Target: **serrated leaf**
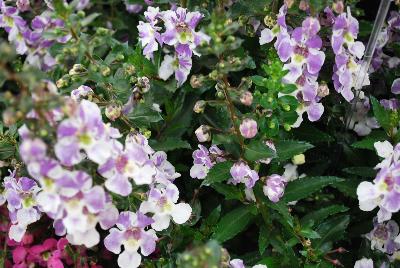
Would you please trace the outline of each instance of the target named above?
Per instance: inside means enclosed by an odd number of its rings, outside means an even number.
[[[276,141],[275,145],[277,152],[277,160],[280,161],[284,161],[291,158],[296,155],[299,154],[303,153],[309,149],[315,147],[311,144],[306,142],[301,141],[289,140],[282,140],[277,142]]]
[[[275,210],[279,212],[279,213],[283,218],[285,220],[284,224],[286,224],[290,226],[291,227],[293,227],[294,223],[293,224],[294,220],[292,216],[289,212],[289,210],[286,204],[283,202],[274,203],[270,202],[269,204],[268,202],[268,206]]]
[[[366,149],[375,151],[374,144],[375,142],[387,140],[387,134],[383,131],[373,131],[372,133],[365,138],[352,144],[351,146],[354,148],[361,149]]]
[[[251,79],[252,81],[255,85],[264,87],[265,85],[266,78],[263,77],[258,75],[254,75],[256,76],[252,76]]]
[[[276,156],[275,152],[266,145],[261,141],[252,141],[250,144],[246,145],[244,156],[247,160],[252,161],[256,161],[262,159],[268,158],[272,158]]]
[[[157,151],[163,151],[165,152],[174,150],[179,149],[191,149],[191,148],[190,144],[186,141],[181,140],[176,138],[170,137],[169,137],[165,140],[160,141],[150,140],[150,144],[153,149]]]
[[[320,176],[316,177],[306,177],[290,182],[286,188],[285,193],[282,199],[285,202],[289,202],[299,200],[309,196],[325,187],[334,183],[342,182],[345,180],[339,177],[327,176]]]
[[[293,129],[292,134],[297,138],[301,140],[310,142],[314,143],[325,142],[330,142],[334,141],[334,138],[328,134],[322,131],[317,128],[312,124],[307,123],[303,123],[299,128]]]
[[[138,104],[128,116],[129,119],[133,121],[134,124],[141,126],[148,126],[150,122],[151,123],[159,122],[159,121],[163,120],[161,114],[157,111],[149,107],[144,104]]]
[[[206,178],[205,179],[202,184],[203,185],[210,185],[210,184],[222,182],[230,178],[231,178],[230,171],[231,166],[232,168],[233,163],[230,161],[224,161],[226,162],[221,162],[214,165],[209,171]]]
[[[315,225],[317,225],[328,217],[335,214],[347,211],[349,209],[348,208],[342,205],[332,205],[330,206],[321,208],[321,209],[314,211],[311,212],[306,215],[302,218],[300,222],[302,226],[307,225],[312,221]]]
[[[251,212],[251,206],[242,206],[235,209],[224,215],[218,224],[212,238],[222,243],[234,237],[246,228],[248,224],[252,221],[255,216]]]
[[[321,236],[315,231],[311,229],[305,228],[307,229],[302,229],[300,232],[303,236],[310,239],[314,239],[321,238]]]
[[[356,190],[361,181],[357,179],[351,179],[347,178],[346,180],[340,182],[336,182],[332,184],[332,187],[334,187],[341,192],[346,195],[355,198],[357,198]]]

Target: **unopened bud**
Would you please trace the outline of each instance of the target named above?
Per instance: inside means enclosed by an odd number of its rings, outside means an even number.
[[[190,84],[192,88],[200,88],[203,84],[203,77],[201,76],[196,75],[192,75],[190,79]]]
[[[105,35],[109,33],[110,31],[109,29],[101,27],[100,27],[96,29],[96,34],[101,35]]]
[[[8,109],[4,111],[2,117],[3,117],[3,121],[5,126],[9,126],[13,125],[16,121],[16,118],[17,120],[15,113],[10,109]]]
[[[193,111],[196,113],[200,113],[204,112],[206,104],[207,103],[203,100],[200,100],[196,102],[194,106]]]
[[[107,66],[102,66],[100,72],[102,76],[109,76],[111,72],[111,69]]]
[[[291,130],[291,126],[288,124],[284,124],[284,128],[286,131],[290,131]]]
[[[240,100],[242,104],[247,106],[251,106],[253,101],[253,96],[251,92],[250,91],[246,91],[241,95]]]
[[[317,91],[317,95],[322,98],[328,95],[329,95],[329,88],[326,83],[321,83],[323,84],[320,84]]]
[[[72,69],[69,71],[69,75],[76,75],[86,72],[87,70],[83,65],[79,64],[74,64]]]
[[[301,0],[299,5],[299,9],[303,11],[305,11],[309,10],[310,6],[309,7],[308,1],[302,0]]]
[[[123,58],[125,58],[123,54],[119,54],[117,56],[116,54],[115,60],[117,61],[121,61],[125,59]]]
[[[301,165],[305,163],[305,155],[303,154],[299,154],[292,157],[292,163],[295,165]]]
[[[70,81],[70,77],[65,75],[63,77],[56,81],[56,84],[57,88],[61,88],[66,87],[68,86]]]
[[[126,65],[124,71],[125,69],[125,74],[128,75],[133,75],[136,71],[135,66],[130,64],[128,65]]]
[[[145,93],[149,91],[150,89],[150,79],[144,76],[138,78],[137,81],[136,85],[139,90],[141,93]]]
[[[256,136],[258,132],[258,128],[257,123],[255,120],[249,118],[245,118],[240,125],[239,129],[242,136],[249,139],[254,137]]]
[[[334,2],[332,8],[336,13],[340,14],[344,12],[344,4],[342,0],[337,0],[339,1]]]
[[[195,132],[195,134],[199,142],[206,142],[211,140],[211,138],[210,127],[207,125],[201,125]]]
[[[122,108],[119,105],[115,104],[109,104],[105,109],[105,113],[106,117],[112,121],[114,121],[118,118],[120,117]]]

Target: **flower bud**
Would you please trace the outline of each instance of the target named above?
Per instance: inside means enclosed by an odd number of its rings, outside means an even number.
[[[291,126],[288,124],[284,124],[284,128],[286,131],[290,131],[291,130]]]
[[[292,163],[295,165],[301,165],[305,163],[305,155],[303,154],[299,154],[292,157]]]
[[[129,64],[125,66],[124,65],[124,70],[126,75],[133,75],[136,71],[135,66],[130,64]]]
[[[104,76],[109,76],[111,72],[111,69],[107,66],[102,66],[100,70],[101,75]]]
[[[242,104],[247,106],[251,106],[251,105],[253,101],[253,96],[251,92],[250,91],[246,91],[241,95],[240,100]]]
[[[207,103],[203,100],[200,100],[196,102],[194,106],[193,111],[196,113],[200,113],[204,112],[206,104]]]
[[[10,126],[16,123],[16,119],[17,119],[14,111],[10,109],[8,109],[4,111],[2,115],[3,121],[5,126]]]
[[[30,5],[29,0],[17,0],[16,4],[18,9],[20,12],[24,12],[30,10]]]
[[[329,89],[326,83],[321,83],[318,88],[317,93],[318,96],[322,98],[328,95],[329,95]]]
[[[342,0],[340,0],[335,2],[334,1],[332,9],[337,13],[340,14],[344,12],[344,4]]]
[[[137,87],[141,93],[145,93],[149,91],[150,89],[150,79],[144,76],[143,77],[139,77],[136,84]]]
[[[257,122],[254,120],[249,118],[245,118],[240,125],[239,129],[242,136],[246,138],[252,138],[256,136],[258,131],[258,129]]]
[[[197,138],[199,142],[206,142],[211,140],[211,138],[210,127],[207,125],[201,125],[195,132]]]
[[[307,1],[303,0],[301,0],[299,5],[299,9],[303,11],[305,11],[309,10],[310,7]]]
[[[103,36],[108,34],[110,31],[111,30],[101,27],[100,27],[96,29],[96,34],[101,35]]]
[[[109,104],[105,109],[105,113],[106,117],[112,121],[115,121],[115,119],[119,118],[121,114],[121,110],[122,110],[121,106],[120,106],[116,104]]]
[[[294,0],[284,0],[285,5],[289,8],[291,8],[294,3]]]
[[[74,64],[72,69],[69,71],[69,75],[78,75],[87,71],[87,70],[83,65],[79,64]]]
[[[190,84],[192,88],[200,88],[203,84],[203,78],[202,76],[192,75],[190,79]]]
[[[121,61],[125,59],[123,58],[125,58],[123,54],[119,54],[117,56],[116,54],[115,60],[117,61]]]
[[[63,77],[56,81],[56,84],[57,88],[61,88],[66,87],[68,86],[70,81],[70,77],[68,75],[64,75]]]
[[[271,201],[275,203],[278,202],[283,195],[287,182],[285,178],[281,176],[276,174],[271,174],[273,175],[268,176],[266,181],[266,185],[263,186],[263,192]]]

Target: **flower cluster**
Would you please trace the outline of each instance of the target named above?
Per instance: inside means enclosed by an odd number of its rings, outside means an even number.
[[[213,145],[208,149],[202,145],[198,145],[199,149],[195,150],[192,155],[193,157],[193,165],[190,170],[190,175],[192,178],[203,179],[206,177],[210,169],[217,163],[225,161],[224,152],[215,145]]]
[[[64,28],[64,21],[57,19],[51,17],[50,11],[43,12],[41,15],[36,16],[32,19],[30,27],[27,22],[19,15],[19,11],[24,11],[26,6],[25,4],[17,6],[18,8],[10,6],[6,6],[5,2],[2,0],[0,2],[0,27],[5,29],[8,34],[9,41],[15,45],[17,53],[22,55],[26,54],[28,63],[44,70],[47,70],[53,67],[56,63],[56,61],[49,52],[49,48],[56,43],[66,43],[71,37],[70,33],[63,36],[51,38],[44,35],[45,32],[49,31],[60,30]]]
[[[143,53],[148,59],[153,58],[153,53],[165,44],[174,48],[173,55],[165,55],[159,70],[159,77],[166,81],[174,72],[179,87],[186,81],[192,66],[192,54],[199,55],[195,49],[201,44],[205,42],[209,42],[209,37],[201,32],[196,32],[195,29],[203,16],[200,12],[188,12],[186,9],[179,7],[175,10],[164,11],[160,12],[159,8],[149,7],[145,13],[146,22],[140,21],[137,27],[139,32],[139,39],[143,48]],[[165,31],[161,33],[162,29],[161,23],[164,27]]]
[[[365,48],[363,43],[359,41],[356,41],[359,30],[359,24],[356,18],[352,16],[349,7],[347,13],[343,13],[335,18],[331,40],[332,49],[335,54],[335,58],[334,73],[332,77],[335,89],[338,92],[348,101],[350,101],[354,98],[354,94],[351,88],[355,88],[358,90],[363,86],[369,84],[367,70],[363,70],[361,60],[364,54]],[[356,76],[365,77],[364,81],[357,81],[358,77]],[[366,74],[358,75],[360,71]],[[357,82],[361,85],[356,85]]]
[[[376,142],[374,145],[378,155],[384,160],[375,167],[380,170],[373,182],[364,181],[358,186],[357,191],[360,209],[364,211],[370,211],[379,206],[378,216],[378,222],[380,223],[391,219],[393,213],[398,212],[400,208],[399,174],[400,170],[400,144],[398,144],[394,147],[387,141],[382,142]]]
[[[288,70],[288,74],[283,79],[284,83],[297,85],[297,90],[292,93],[300,103],[297,112],[299,116],[297,121],[292,126],[297,127],[301,125],[303,112],[307,112],[309,121],[317,121],[322,116],[324,109],[323,105],[319,102],[323,96],[317,92],[319,87],[317,80],[320,71],[325,59],[325,54],[321,51],[322,45],[322,41],[318,34],[321,28],[318,19],[311,17],[306,18],[302,23],[302,27],[298,27],[291,31],[289,31],[286,25],[285,18],[287,7],[283,6],[280,10],[277,25],[271,30],[267,28],[262,31],[259,44],[270,43],[276,35],[277,39],[274,45],[282,62],[285,62],[284,69]]]

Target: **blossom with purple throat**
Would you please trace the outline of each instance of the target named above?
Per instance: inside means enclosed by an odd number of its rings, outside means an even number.
[[[396,240],[399,234],[399,226],[395,221],[391,220],[385,223],[379,223],[375,217],[373,221],[374,229],[364,236],[370,241],[372,251],[375,249],[387,254],[391,255],[396,251],[400,249],[400,244]]]
[[[244,183],[247,189],[248,188],[253,188],[255,184],[259,179],[258,173],[250,168],[246,163],[242,162],[237,162],[231,167],[230,172],[230,173],[232,177],[229,181],[231,183],[235,185],[239,183]]]
[[[347,13],[342,13],[337,18],[336,16],[331,39],[331,43],[335,56],[335,61],[333,79],[335,90],[340,93],[347,101],[351,101],[354,97],[354,93],[352,91],[353,86],[358,90],[363,86],[369,84],[368,73],[365,74],[366,78],[362,84],[356,85],[361,82],[356,80],[360,70],[366,72],[361,65],[361,59],[364,54],[365,48],[362,42],[356,41],[359,30],[359,22],[351,15],[350,8],[348,8]]]
[[[157,237],[154,230],[151,229],[146,231],[145,228],[154,221],[140,212],[135,213],[128,211],[120,212],[119,218],[116,224],[117,228],[112,228],[104,240],[104,244],[107,249],[115,254],[119,254],[118,259],[118,265],[122,268],[134,268],[139,267],[142,257],[140,255],[147,256],[155,251]],[[121,254],[121,246],[124,246],[124,250]],[[140,247],[141,255],[138,252]]]
[[[287,181],[285,177],[275,174],[271,174],[273,175],[268,176],[265,184],[263,187],[263,191],[266,196],[273,202],[275,203],[279,201],[282,196],[283,196],[285,187],[286,187]]]
[[[158,50],[158,44],[163,45],[161,40],[159,31],[160,31],[162,27],[156,26],[160,19],[161,14],[159,11],[159,7],[153,8],[155,7],[148,7],[147,11],[144,12],[145,17],[147,22],[140,21],[138,26],[137,26],[139,34],[139,40],[143,48],[143,54],[149,59],[153,58],[153,53]]]
[[[185,203],[177,203],[179,196],[179,190],[174,184],[170,183],[164,188],[159,188],[155,187],[150,190],[148,196],[148,200],[141,203],[139,211],[145,214],[151,213],[153,221],[154,221],[151,225],[153,229],[157,231],[161,231],[168,228],[170,224],[171,219],[177,224],[182,224],[186,222],[190,217],[192,210],[189,204]]]
[[[191,69],[192,65],[192,61],[191,56],[183,54],[182,55],[176,54],[175,56],[165,55],[164,59],[161,64],[159,70],[159,77],[164,80],[167,80],[174,72],[175,74],[175,78],[177,82],[178,87],[180,86],[186,81]]]
[[[210,169],[217,163],[225,161],[224,156],[224,152],[215,145],[212,145],[208,150],[205,146],[198,144],[199,149],[195,150],[192,155],[193,159],[193,165],[190,170],[190,175],[192,178],[203,179],[206,177]]]
[[[57,157],[63,165],[70,166],[74,165],[82,161],[85,156],[80,150],[84,150],[88,158],[98,164],[104,164],[111,155],[113,147],[110,141],[110,135],[105,124],[103,123],[101,113],[99,108],[96,104],[86,100],[81,100],[81,101],[71,116],[60,123],[57,130],[57,142],[55,146],[55,153]]]
[[[15,172],[10,172],[9,176],[5,177],[3,182],[4,190],[1,198],[3,203],[7,200],[7,207],[9,211],[9,216],[12,224],[9,230],[9,237],[17,242],[21,241],[27,229],[28,225],[33,223],[39,220],[41,216],[41,212],[38,208],[36,198],[40,188],[34,180],[24,177],[17,178]]]

